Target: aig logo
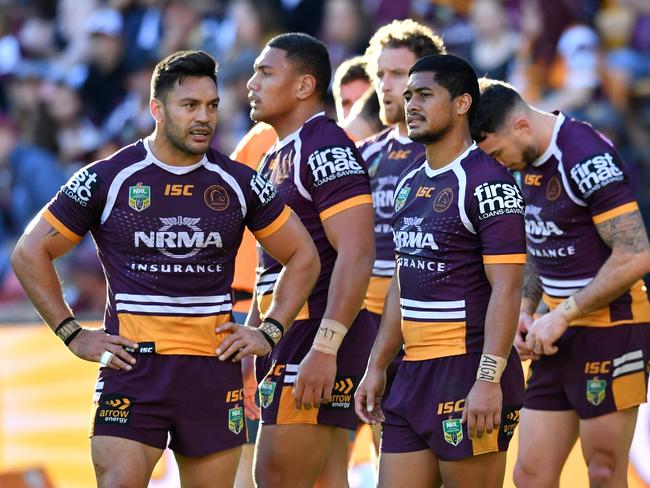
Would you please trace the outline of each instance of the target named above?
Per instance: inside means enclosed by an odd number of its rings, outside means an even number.
[[[86,169],[82,169],[73,176],[62,190],[64,194],[65,194],[83,207],[87,206],[93,192],[99,184],[99,179],[97,174]]]

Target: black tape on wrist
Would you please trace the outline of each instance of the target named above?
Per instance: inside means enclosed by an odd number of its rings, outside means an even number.
[[[258,329],[263,335],[271,347],[272,351],[273,350],[276,344],[275,343],[269,334],[264,331],[265,330]]]
[[[74,317],[68,317],[59,324],[55,330],[55,334],[68,346],[72,341],[79,333],[82,329],[81,328]]]

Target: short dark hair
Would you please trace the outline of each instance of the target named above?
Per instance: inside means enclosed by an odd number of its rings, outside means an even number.
[[[206,52],[198,50],[185,50],[173,53],[162,60],[155,66],[151,82],[151,93],[153,98],[160,99],[176,84],[182,84],[184,79],[190,76],[201,77],[206,76],[211,78],[217,86],[217,75],[218,65],[215,59]]]
[[[472,67],[464,60],[454,55],[442,54],[426,56],[417,60],[413,66],[409,69],[409,76],[417,72],[433,72],[435,82],[444,88],[449,92],[452,99],[466,93],[470,95],[472,100],[471,105],[468,111],[468,119],[470,126],[473,122],[476,111],[479,103],[480,95],[477,77]]]
[[[291,32],[279,35],[271,39],[267,44],[270,47],[280,49],[286,51],[286,58],[296,69],[300,74],[309,74],[315,77],[316,81],[316,92],[321,100],[325,100],[330,82],[332,74],[328,50],[322,42],[308,34]]]
[[[502,81],[486,78],[479,78],[480,100],[474,120],[471,126],[472,138],[478,142],[482,142],[489,134],[497,132],[503,125],[510,114],[515,107],[525,103],[519,94],[513,86]]]
[[[370,83],[370,79],[366,71],[366,62],[364,56],[354,56],[354,57],[344,60],[335,71],[332,86],[332,91],[335,97],[340,96],[341,86],[356,80],[361,80]]]
[[[402,47],[406,48],[414,54],[416,59],[429,55],[436,54],[445,54],[446,50],[442,38],[434,33],[432,29],[411,19],[396,20],[379,28],[369,41],[369,44],[364,55],[367,60],[367,70],[372,79],[376,78],[377,72],[377,60],[384,48],[390,48],[394,49]]]

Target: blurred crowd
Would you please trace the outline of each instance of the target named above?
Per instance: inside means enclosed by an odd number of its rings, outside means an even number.
[[[412,18],[429,25],[444,38],[448,51],[468,59],[479,74],[509,81],[525,94],[527,100],[541,109],[561,111],[588,121],[616,143],[630,169],[644,216],[650,217],[650,2],[646,0],[159,0],[5,0],[0,3],[0,321],[36,318],[9,267],[9,253],[28,222],[77,169],[149,134],[154,127],[148,104],[150,75],[156,62],[176,50],[191,48],[205,49],[219,60],[220,119],[214,146],[228,155],[251,126],[246,86],[254,61],[267,40],[279,32],[302,31],[317,36],[328,46],[334,70],[349,57],[364,53],[369,38],[378,27],[396,19]],[[91,242],[83,241],[59,266],[67,298],[79,316],[100,316],[105,297],[103,274]]]

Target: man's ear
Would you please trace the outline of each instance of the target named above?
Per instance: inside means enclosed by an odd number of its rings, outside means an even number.
[[[522,113],[514,113],[511,118],[511,125],[514,130],[523,132],[528,134],[531,130],[530,122],[526,116]]]
[[[308,98],[316,91],[317,85],[316,79],[313,75],[309,74],[304,74],[299,77],[298,80],[296,92],[296,97],[300,100],[304,100]]]
[[[153,117],[157,123],[164,121],[164,110],[163,103],[159,99],[151,98],[150,101],[150,111]]]
[[[471,95],[467,93],[463,93],[457,97],[455,101],[457,109],[457,114],[462,115],[466,114],[469,110],[474,102],[472,99]]]

